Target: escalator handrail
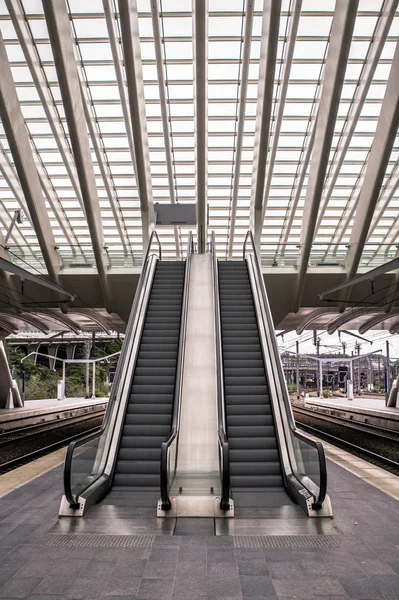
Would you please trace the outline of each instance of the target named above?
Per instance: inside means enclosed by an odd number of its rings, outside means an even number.
[[[162,506],[163,510],[169,510],[171,506],[171,502],[169,496],[168,473],[168,458],[170,446],[178,436],[179,432],[183,378],[186,335],[189,291],[190,271],[191,259],[194,249],[193,236],[190,230],[188,238],[188,243],[185,270],[184,284],[180,325],[178,352],[176,367],[176,372],[171,429],[167,438],[162,442],[161,449],[160,481],[161,497]]]
[[[221,500],[220,505],[222,510],[229,510],[230,482],[229,453],[229,447],[226,429],[224,383],[222,353],[221,318],[220,311],[219,281],[216,251],[215,236],[215,232],[212,230],[211,239],[211,246],[213,281],[214,311],[216,352],[217,386],[217,403],[218,425],[218,439],[221,461]]]
[[[286,392],[286,385],[277,343],[275,335],[270,335],[274,353],[277,358],[276,362],[278,371],[278,377],[285,407],[289,426],[294,436],[303,442],[314,447],[318,454],[318,459],[320,471],[320,480],[319,493],[314,505],[314,509],[320,509],[326,497],[327,491],[327,473],[324,449],[322,443],[311,439],[297,430],[293,417],[289,398]],[[246,260],[247,244],[249,240],[252,247],[257,277],[265,310],[267,321],[267,326],[270,331],[274,333],[274,325],[270,314],[270,310],[267,310],[268,304],[266,291],[263,277],[260,266],[258,255],[256,251],[252,231],[249,230],[246,235],[243,246],[243,259]]]
[[[100,437],[106,429],[110,418],[112,405],[116,398],[116,394],[125,364],[127,349],[127,344],[124,343],[121,352],[117,366],[111,390],[107,408],[101,427],[95,432],[88,434],[84,434],[79,438],[68,445],[64,463],[64,474],[63,479],[65,496],[71,507],[76,506],[78,503],[72,492],[71,479],[72,461],[75,448]],[[143,261],[143,266],[135,293],[133,303],[125,333],[125,339],[127,339],[133,326],[138,308],[140,296],[146,280],[149,261],[151,249],[154,239],[156,239],[158,247],[158,256],[161,261],[162,253],[161,244],[157,233],[154,229],[151,234],[145,255]]]

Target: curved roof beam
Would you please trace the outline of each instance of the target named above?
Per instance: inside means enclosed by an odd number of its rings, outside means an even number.
[[[364,334],[378,324],[392,318],[395,314],[387,314],[385,311],[383,314],[379,314],[373,317],[360,326],[358,330],[360,334]]]
[[[260,243],[262,228],[262,208],[269,139],[271,111],[272,107],[278,39],[281,5],[281,0],[264,0],[262,26],[257,103],[253,162],[250,209],[250,228],[254,233],[255,249],[260,252]]]
[[[60,267],[59,257],[56,250],[55,240],[48,212],[46,207],[29,137],[25,124],[11,71],[3,38],[0,31],[0,113],[3,125],[12,154],[18,175],[32,222],[49,276],[55,283],[59,283],[58,278]]]
[[[69,17],[65,0],[43,0],[43,6],[62,98],[81,189],[85,210],[85,214],[91,238],[101,290],[106,308],[111,312],[111,296],[104,259],[103,249],[104,245],[102,221],[93,164],[87,131],[78,70],[74,53],[74,41],[71,34]]]
[[[230,226],[228,236],[228,258],[232,257],[235,232],[236,217],[238,200],[239,182],[241,170],[241,162],[245,121],[246,104],[248,80],[249,71],[253,21],[254,4],[253,0],[246,0],[245,13],[245,25],[243,43],[242,63],[241,70],[239,110],[237,126],[237,132],[235,152],[234,173],[232,198],[231,209]]]
[[[33,311],[28,311],[38,315],[42,315],[46,319],[52,320],[58,323],[63,325],[63,329],[67,328],[77,334],[80,333],[81,330],[75,322],[71,319],[62,314],[52,312],[50,308],[47,312],[39,310],[31,310]]]
[[[143,253],[145,253],[148,244],[150,227],[153,222],[153,205],[149,150],[145,108],[144,91],[137,6],[136,0],[119,0],[118,5],[123,47],[130,111],[130,117],[136,162],[135,176],[139,194],[141,210],[143,233]]]
[[[92,309],[78,308],[70,308],[70,313],[84,316],[97,324],[105,333],[109,334],[110,332],[108,327],[109,323],[101,314],[96,311]]]
[[[31,325],[36,328],[44,334],[48,334],[50,330],[44,326],[42,320],[38,319],[31,315],[27,315],[23,313],[19,314],[12,314],[0,311],[0,315],[2,319],[7,318],[11,318]]]
[[[333,168],[328,175],[328,187],[325,191],[322,197],[322,205],[320,209],[315,230],[316,234],[320,226],[333,191],[348,149],[358,122],[362,110],[376,69],[390,28],[398,5],[398,0],[385,0],[381,9],[380,15],[366,56],[355,93],[352,99],[350,107],[333,161]]]
[[[160,103],[162,118],[163,136],[165,147],[166,160],[170,198],[172,204],[176,203],[175,185],[173,167],[173,154],[171,144],[171,131],[168,110],[168,103],[166,91],[165,75],[165,70],[162,52],[162,45],[160,15],[158,7],[159,0],[151,0],[151,11],[154,36],[154,40],[159,91],[160,97]],[[178,227],[174,226],[174,234],[177,260],[181,259],[181,252]]]
[[[399,42],[397,42],[396,48],[376,130],[373,142],[367,163],[364,179],[352,228],[346,262],[347,280],[351,279],[356,275],[375,209],[399,125]],[[343,293],[340,311],[345,310],[346,302],[350,295],[351,288]]]
[[[392,334],[398,334],[399,332],[399,320],[396,320],[393,324],[389,330],[389,333]]]
[[[0,328],[4,329],[4,330],[9,332],[9,334],[14,334],[18,333],[18,328],[15,327],[7,318],[1,317],[0,320]]]
[[[284,67],[283,78],[278,103],[278,108],[273,136],[273,141],[267,168],[267,175],[264,193],[262,212],[262,230],[263,227],[273,173],[276,156],[278,148],[280,132],[283,118],[291,70],[296,41],[299,22],[302,6],[302,0],[296,0],[290,21],[290,28],[288,34],[289,41],[284,58]]]
[[[304,318],[298,327],[297,326],[296,333],[299,335],[303,333],[303,331],[309,327],[309,325],[319,318],[325,315],[333,313],[337,313],[337,308],[327,307],[329,308],[319,308],[315,310]]]
[[[364,308],[348,309],[346,312],[342,313],[335,319],[328,324],[327,329],[328,334],[332,334],[343,325],[359,317],[369,313],[373,313],[380,312],[376,307],[362,307]]]
[[[315,134],[314,146],[307,187],[303,213],[303,223],[301,237],[301,251],[299,261],[299,269],[294,299],[293,311],[297,312],[300,307],[315,229],[328,162],[341,95],[358,5],[358,0],[337,0],[336,2],[325,69]]]

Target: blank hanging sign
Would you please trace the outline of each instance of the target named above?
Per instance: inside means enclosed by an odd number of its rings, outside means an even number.
[[[154,203],[155,218],[156,226],[171,225],[196,225],[197,221],[196,216],[196,204],[192,203],[182,204],[178,203],[174,204],[168,204]]]

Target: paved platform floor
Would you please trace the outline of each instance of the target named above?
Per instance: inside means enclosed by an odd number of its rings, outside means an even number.
[[[335,397],[330,399],[318,398],[307,398],[303,399],[306,404],[325,406],[352,408],[369,409],[385,412],[392,414],[399,414],[399,407],[392,408],[385,406],[385,399],[381,397],[377,398],[365,397],[359,397],[349,401],[348,398],[342,397],[341,398]]]
[[[65,518],[59,523],[57,515],[62,488],[61,477],[62,467],[57,467],[0,499],[0,598],[27,598],[34,600],[86,599],[112,597],[116,599],[237,600],[286,599],[302,598],[372,600],[397,600],[399,596],[399,502],[336,464],[328,460],[329,488],[335,515],[334,519],[308,519],[292,510],[290,515],[277,511],[267,527],[267,519],[262,518],[262,528],[257,529],[255,519],[237,535],[214,535],[216,525],[207,519],[189,520],[179,519],[173,528],[158,521],[150,510],[137,516],[144,526],[139,537],[119,535],[130,531],[115,531],[119,536],[97,536],[85,531],[84,521],[76,534],[62,534]],[[287,532],[287,518],[300,529],[289,536],[280,537]],[[280,547],[262,548],[262,540],[279,542]],[[123,540],[130,540],[133,547],[123,547]],[[103,547],[107,540],[114,540],[110,547]]]

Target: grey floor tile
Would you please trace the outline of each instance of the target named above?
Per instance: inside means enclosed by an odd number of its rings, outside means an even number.
[[[132,576],[127,572],[124,577],[120,576],[116,577],[112,574],[108,579],[103,586],[103,595],[113,596],[114,595],[137,595],[142,579],[141,577]]]
[[[174,577],[176,566],[176,561],[167,561],[169,562],[161,561],[157,561],[149,560],[146,565],[143,577],[151,579],[171,579]]]
[[[147,579],[142,579],[137,595],[137,600],[154,600],[167,599],[172,597],[173,585],[173,580]]]
[[[189,561],[183,562],[179,561],[176,565],[175,576],[179,578],[186,576],[201,576],[205,577],[207,573],[207,564],[205,560],[201,560],[199,561]]]
[[[76,577],[67,576],[67,575],[60,576],[52,574],[45,576],[39,584],[35,592],[37,594],[66,594],[72,586]]]
[[[221,576],[225,577],[228,576],[237,577],[238,571],[238,567],[235,563],[231,562],[225,563],[216,563],[208,562],[207,567],[207,575],[212,576]]]
[[[14,577],[3,586],[0,591],[0,598],[29,598],[33,592],[37,587],[41,581],[41,577]]]
[[[277,598],[277,596],[272,578],[270,576],[256,575],[240,575],[240,580],[242,591],[243,596],[257,596],[262,595],[266,596],[271,599],[273,598]]]
[[[87,579],[83,577],[80,577],[75,579],[75,580],[65,596],[70,599],[84,599],[91,600],[96,599],[101,597],[104,592],[104,581],[94,581],[91,579]]]
[[[255,559],[251,561],[245,561],[237,560],[238,571],[240,576],[243,575],[256,576],[254,575],[262,576],[266,576],[270,575],[269,567],[264,559],[262,560]]]

